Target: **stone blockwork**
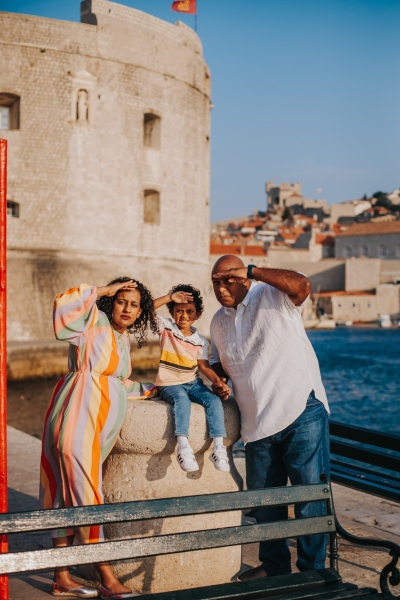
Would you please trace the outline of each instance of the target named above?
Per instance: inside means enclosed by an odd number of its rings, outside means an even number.
[[[381,263],[380,259],[353,258],[345,260],[345,285],[344,289],[347,291],[370,290],[374,290],[379,286],[381,279]]]
[[[86,0],[82,5],[81,24],[0,12],[0,94],[12,94],[20,97],[20,128],[1,132],[9,141],[8,199],[19,204],[19,217],[8,216],[9,280],[9,341],[48,340],[52,338],[51,312],[54,295],[79,282],[101,285],[114,276],[125,274],[140,279],[158,296],[179,282],[191,282],[208,293],[210,94],[210,73],[202,55],[201,43],[197,35],[182,23],[172,25],[142,12],[104,0]],[[155,223],[144,223],[145,190],[159,193],[159,214]],[[157,143],[144,142],[145,114],[158,117]]]

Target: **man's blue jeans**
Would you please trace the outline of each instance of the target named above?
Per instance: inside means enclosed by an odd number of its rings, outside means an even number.
[[[224,422],[224,412],[220,398],[213,393],[202,381],[199,377],[193,381],[185,384],[167,386],[159,388],[161,399],[170,403],[173,411],[175,431],[175,436],[182,435],[188,437],[191,408],[191,402],[202,405],[205,409],[207,424],[210,437],[226,436],[226,432]]]
[[[245,444],[247,489],[255,489],[286,486],[288,478],[293,485],[319,483],[321,474],[325,473],[329,478],[329,434],[328,417],[323,404],[317,400],[313,391],[308,398],[305,410],[292,424],[277,434]],[[325,568],[327,535],[319,534],[317,535],[299,537],[297,541],[297,566],[300,571]],[[291,561],[290,552],[286,540],[260,542],[259,558],[268,575],[287,574],[291,573]],[[287,507],[282,506],[252,509],[258,523],[288,519]],[[300,504],[295,507],[295,518],[301,518],[326,515],[326,505],[322,502]]]

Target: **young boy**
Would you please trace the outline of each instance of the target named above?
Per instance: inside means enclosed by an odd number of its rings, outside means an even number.
[[[169,294],[155,300],[154,305],[156,309],[166,304],[173,319],[158,316],[159,324],[161,355],[156,382],[162,399],[172,405],[174,420],[175,434],[178,444],[177,462],[185,472],[197,471],[199,467],[188,439],[191,402],[204,405],[209,434],[214,440],[214,446],[210,458],[216,469],[226,472],[230,470],[226,449],[222,441],[226,435],[223,410],[220,398],[207,388],[197,374],[198,369],[213,383],[221,384],[221,399],[228,399],[231,390],[212,370],[208,361],[208,340],[198,333],[193,324],[203,313],[203,303],[199,290],[192,286],[180,284],[172,288]]]

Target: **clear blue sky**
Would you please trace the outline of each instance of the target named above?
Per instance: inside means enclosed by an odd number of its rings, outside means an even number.
[[[254,209],[266,210],[264,188],[266,180],[302,182],[304,195],[328,199],[329,204],[356,198],[379,190],[390,191],[400,185],[400,0],[198,0],[198,30],[212,75],[212,154],[211,215],[212,221],[248,214]],[[1,10],[79,21],[80,4],[78,0],[0,0]],[[124,0],[123,4],[139,9],[171,22],[181,19],[192,27],[195,18],[170,11],[171,0]]]

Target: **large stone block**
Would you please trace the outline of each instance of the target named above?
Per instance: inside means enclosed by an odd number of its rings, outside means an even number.
[[[176,460],[176,441],[174,437],[171,406],[160,400],[143,401],[130,401],[126,419],[115,447],[105,463],[103,487],[106,502],[117,502],[197,495],[236,491],[242,488],[242,480],[235,467],[232,458],[232,445],[240,438],[238,409],[235,402],[229,400],[223,404],[227,434],[225,441],[230,459],[231,473],[216,471],[210,459],[212,441],[208,436],[204,408],[192,403],[192,409],[189,439],[200,467],[198,472],[186,473],[181,470]],[[159,592],[228,582],[241,567],[241,546],[229,547],[152,557],[141,560],[123,561],[114,564],[114,571],[126,585],[142,592]],[[189,531],[193,531],[241,525],[241,511],[227,512],[111,525],[105,528],[106,537],[113,540],[134,537],[142,537]],[[85,575],[91,577],[95,574],[86,567],[84,571]]]

